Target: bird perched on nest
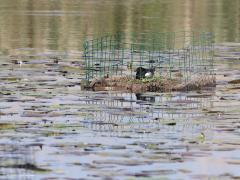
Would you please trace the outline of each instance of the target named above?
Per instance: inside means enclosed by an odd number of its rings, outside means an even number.
[[[141,67],[139,67],[135,70],[136,74],[136,79],[140,79],[149,78],[153,77],[155,70],[155,68],[149,68],[149,69]]]

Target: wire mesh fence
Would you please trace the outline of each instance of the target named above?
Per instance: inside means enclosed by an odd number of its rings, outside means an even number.
[[[136,84],[145,85],[145,90],[153,91],[158,90],[162,91],[178,89],[191,89],[191,86],[198,87],[205,86],[208,81],[207,85],[214,83],[213,74],[213,35],[208,32],[168,32],[164,33],[151,33],[133,34],[130,39],[125,37],[121,32],[114,35],[108,35],[84,42],[85,76],[85,87],[91,87],[97,85],[104,87],[123,87],[128,90],[130,86]],[[147,77],[146,78],[147,72],[151,73],[151,76]]]

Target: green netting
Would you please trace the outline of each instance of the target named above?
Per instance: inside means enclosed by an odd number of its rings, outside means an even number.
[[[167,32],[165,33],[150,33],[132,34],[130,39],[122,33],[117,33],[114,35],[106,35],[95,39],[84,41],[84,48],[85,70],[85,79],[87,83],[86,85],[89,85],[93,79],[108,77],[126,77],[134,79],[136,75],[135,69],[139,67],[150,68],[155,68],[155,76],[159,79],[176,79],[182,83],[187,83],[192,80],[198,75],[213,75],[213,35],[208,32]]]

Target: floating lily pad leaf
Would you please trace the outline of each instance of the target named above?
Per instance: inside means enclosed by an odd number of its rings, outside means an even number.
[[[141,172],[137,173],[129,173],[125,175],[130,176],[134,176],[139,178],[142,177],[148,177],[148,179],[151,175],[147,173]]]
[[[0,116],[6,115],[7,114],[0,111]]]
[[[126,149],[126,146],[120,145],[111,145],[113,146],[108,146],[107,149],[116,149],[114,150],[121,149]]]
[[[191,173],[193,171],[186,169],[179,169],[178,171],[185,174]]]
[[[98,169],[99,168],[100,170],[100,167],[89,163],[73,163],[73,165],[86,167],[92,169]]]
[[[236,80],[232,80],[227,83],[231,84],[240,84],[240,79],[234,79]]]
[[[21,80],[21,78],[19,77],[0,77],[0,81],[4,81],[13,82],[17,82]]]
[[[22,117],[43,117],[47,116],[47,114],[43,112],[31,111],[25,111],[24,113],[23,111]]]
[[[0,123],[0,131],[3,130],[15,129],[16,128],[15,124],[11,123]]]
[[[164,169],[166,170],[144,170],[141,172],[149,174],[152,176],[159,175],[163,175],[176,174],[176,171],[168,169]]]
[[[240,159],[230,159],[232,160],[227,160],[227,162],[228,164],[237,165],[239,166],[240,164]]]
[[[103,161],[98,160],[94,160],[93,163],[96,164],[109,164],[116,165],[129,166],[133,166],[144,165],[151,164],[154,162],[148,161],[142,161],[136,160],[132,159],[134,160],[124,160],[126,161],[122,160],[101,160]]]
[[[11,95],[16,93],[9,91],[0,91],[0,95]]]
[[[45,131],[47,132],[42,132],[43,135],[48,137],[55,136],[60,136],[66,134],[66,133],[54,131]]]
[[[46,173],[51,171],[50,169],[46,169],[38,167],[36,165],[29,163],[25,163],[27,164],[20,164],[12,165],[4,166],[0,166],[2,168],[9,168],[24,169],[29,170],[37,172],[46,172]]]
[[[171,126],[175,126],[176,124],[176,122],[168,122],[170,123],[166,123],[166,125]]]

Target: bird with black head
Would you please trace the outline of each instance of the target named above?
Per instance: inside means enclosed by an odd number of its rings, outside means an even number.
[[[136,74],[136,79],[140,79],[149,78],[153,77],[155,70],[155,68],[149,68],[149,69],[141,67],[139,67],[135,70]]]

